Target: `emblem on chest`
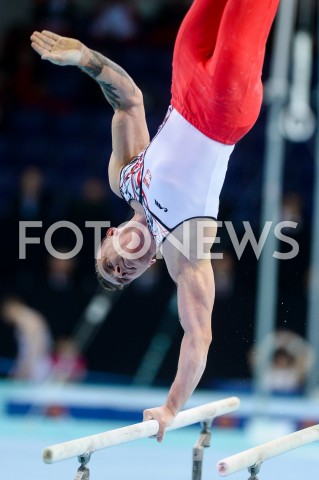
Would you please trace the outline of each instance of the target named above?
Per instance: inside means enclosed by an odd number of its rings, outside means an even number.
[[[151,179],[152,181],[152,175],[149,169],[148,169],[145,174],[143,180],[144,185],[148,188],[150,187]]]

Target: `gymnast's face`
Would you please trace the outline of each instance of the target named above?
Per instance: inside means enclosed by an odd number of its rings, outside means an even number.
[[[106,236],[102,242],[97,255],[97,268],[100,275],[107,281],[117,286],[125,286],[138,277],[156,261],[152,258],[152,254],[149,248],[145,248],[145,239],[140,229],[128,225],[117,228],[110,228],[107,232]]]

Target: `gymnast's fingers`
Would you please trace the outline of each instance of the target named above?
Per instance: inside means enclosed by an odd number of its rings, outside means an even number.
[[[47,37],[45,38],[54,42],[58,41],[61,37],[61,36],[52,32],[45,30],[44,30],[41,32],[44,37]]]
[[[151,413],[147,410],[146,409],[143,413],[143,419],[144,423],[145,421],[154,420],[154,419]],[[153,436],[148,437],[152,439],[154,438],[157,438],[157,435],[153,435]]]
[[[31,45],[32,47],[41,57],[46,54],[49,54],[49,50],[40,46],[38,43],[34,42],[32,42]]]
[[[45,36],[38,32],[33,32],[33,34],[31,36],[31,40],[37,43],[41,46],[45,48],[51,49],[55,42],[54,40],[46,38]]]
[[[53,46],[56,42],[52,41],[54,40],[50,40],[48,41],[41,33],[35,32],[31,35],[31,40],[36,43],[41,47],[46,48],[49,50],[51,50]]]

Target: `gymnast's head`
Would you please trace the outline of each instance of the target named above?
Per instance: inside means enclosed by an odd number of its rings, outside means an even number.
[[[137,222],[131,221],[117,228],[112,227],[108,229],[106,235],[102,241],[97,253],[96,264],[96,270],[97,278],[100,284],[105,290],[112,291],[121,290],[130,284],[133,280],[137,278],[149,268],[155,261],[153,258],[155,252],[151,242],[149,231]]]

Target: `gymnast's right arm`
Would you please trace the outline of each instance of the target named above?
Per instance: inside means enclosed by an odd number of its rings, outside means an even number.
[[[130,76],[119,66],[99,53],[91,50],[78,40],[61,36],[49,31],[33,32],[31,37],[32,47],[43,59],[60,66],[71,65],[76,66],[86,73],[99,84],[105,97],[115,111],[112,123],[113,152],[110,161],[109,170],[110,184],[115,193],[119,194],[119,176],[121,168],[129,162],[149,144],[149,135],[146,123],[142,93]]]

